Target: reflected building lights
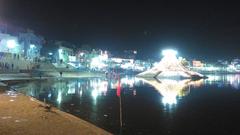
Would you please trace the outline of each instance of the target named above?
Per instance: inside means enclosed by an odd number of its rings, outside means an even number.
[[[91,94],[94,99],[96,100],[98,96],[98,90],[92,90]]]
[[[96,99],[98,96],[104,94],[102,95],[106,95],[108,88],[108,82],[104,80],[98,79],[93,79],[95,80],[90,80],[90,86],[92,89],[92,90],[91,94],[94,99]]]
[[[204,83],[212,85],[218,84],[219,87],[223,87],[229,85],[231,85],[233,88],[238,89],[239,89],[240,85],[240,75],[236,74],[237,75],[211,75],[207,76],[210,77],[204,81]]]
[[[136,96],[137,94],[136,90],[133,90],[133,96]]]
[[[71,83],[69,83],[68,86],[68,92],[66,93],[71,94],[75,94],[76,90],[75,85],[77,83],[73,82]]]
[[[163,79],[159,80],[153,79],[146,80],[148,79],[142,79],[143,81],[152,86],[162,95],[162,102],[165,106],[169,106],[176,105],[177,103],[177,98],[179,97],[186,96],[189,92],[190,89],[189,88],[190,85],[194,85],[193,81],[189,80],[191,79],[179,80]]]
[[[172,105],[177,104],[177,100],[175,96],[166,96],[162,98],[162,103],[165,105]]]
[[[62,100],[62,92],[61,89],[58,93],[57,100],[58,104],[61,104]]]
[[[134,79],[135,78],[131,78],[125,77],[126,78],[121,78],[121,85],[128,85],[129,87],[133,87],[135,82]]]
[[[83,92],[81,88],[81,90],[79,92],[80,97],[82,97]]]
[[[123,87],[132,88],[137,85],[140,85],[141,79],[134,77],[129,77],[128,76],[121,78],[121,79],[120,83],[121,81],[121,87],[122,87],[125,88]],[[110,88],[112,89],[116,89],[118,84],[117,80],[111,80],[110,83]]]

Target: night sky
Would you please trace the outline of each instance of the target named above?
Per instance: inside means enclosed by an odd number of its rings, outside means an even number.
[[[179,2],[168,1],[162,2],[151,2],[148,0],[144,2],[128,2],[118,1],[110,2],[85,0],[81,2],[81,0],[77,1],[66,0],[65,2],[58,0],[0,0],[0,17],[4,20],[14,25],[32,29],[38,34],[43,35],[46,39],[59,40],[64,40],[76,43],[79,47],[83,44],[89,44],[90,46],[104,49],[120,51],[126,49],[134,49],[139,51],[139,58],[160,58],[161,49],[168,48],[176,48],[182,56],[189,58],[194,58],[208,60],[213,60],[240,57],[240,9],[238,3],[229,3],[219,2],[215,3]]]

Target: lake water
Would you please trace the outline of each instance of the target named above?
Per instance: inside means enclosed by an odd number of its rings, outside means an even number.
[[[156,80],[146,80],[138,78],[125,76],[120,79],[92,78],[76,79],[60,79],[19,84],[11,86],[21,92],[34,97],[42,101],[46,100],[61,110],[72,114],[108,131],[114,134],[144,135],[159,134],[163,135],[168,134],[200,135],[211,134],[224,134],[228,135],[232,134],[236,135],[240,134],[240,75],[208,75],[209,79],[195,81],[187,80],[164,80],[160,79]]]

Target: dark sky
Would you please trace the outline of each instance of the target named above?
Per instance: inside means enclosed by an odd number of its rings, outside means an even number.
[[[80,1],[74,1],[68,0],[64,1],[58,0],[0,0],[0,17],[17,26],[28,27],[32,29],[37,33],[42,35],[48,39],[66,40],[75,43],[79,45],[84,44],[88,44],[94,47],[112,50],[136,49],[143,58],[156,57],[160,57],[160,50],[164,48],[175,48],[179,51],[180,55],[190,58],[209,59],[232,58],[240,56],[240,9],[238,3],[217,2],[213,3],[181,2],[168,1],[162,2],[150,2],[150,0],[140,2],[136,1],[128,2],[118,1],[114,0],[111,2],[100,0],[94,1],[88,0]]]

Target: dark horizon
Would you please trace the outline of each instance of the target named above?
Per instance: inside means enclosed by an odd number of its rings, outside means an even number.
[[[43,35],[46,39],[57,40],[65,40],[74,43],[79,47],[83,44],[88,44],[93,47],[105,49],[112,51],[133,50],[139,51],[139,58],[145,59],[148,58],[161,58],[161,49],[168,48],[173,48],[178,50],[180,55],[184,57],[208,60],[228,59],[239,57],[240,15],[240,10],[237,3],[226,3],[222,2],[214,3],[191,3],[177,2],[173,3],[163,2],[154,3],[146,2],[93,2],[79,2],[73,1],[69,2],[59,1],[44,1],[16,0],[12,1],[4,0],[0,0],[0,18],[14,25],[32,29],[38,34]]]

